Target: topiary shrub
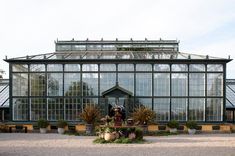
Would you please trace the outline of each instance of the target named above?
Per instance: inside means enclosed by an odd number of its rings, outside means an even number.
[[[50,124],[49,123],[47,120],[43,119],[39,119],[37,122],[38,127],[41,128],[48,128],[46,127]]]
[[[66,121],[62,120],[58,120],[57,125],[58,128],[65,128],[68,124]]]
[[[186,123],[186,127],[190,129],[197,129],[197,122],[195,121],[187,121]]]

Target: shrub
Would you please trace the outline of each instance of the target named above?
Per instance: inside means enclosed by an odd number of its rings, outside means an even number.
[[[63,120],[59,120],[57,123],[57,127],[60,128],[64,128],[69,124],[67,122]]]
[[[98,120],[99,120],[101,115],[100,114],[100,110],[95,106],[91,104],[87,104],[83,111],[80,115],[81,119],[82,119],[88,124],[93,124]]]
[[[132,112],[132,117],[136,123],[137,122],[140,125],[146,125],[151,121],[153,121],[156,117],[156,113],[152,110],[144,106],[142,106],[140,107],[135,109],[133,113]]]
[[[186,127],[190,129],[196,129],[197,127],[197,122],[195,121],[187,121],[186,123]]]
[[[47,120],[43,119],[39,119],[37,123],[39,128],[48,128],[46,127],[50,124],[49,123]]]
[[[143,130],[139,128],[136,128],[135,131],[136,136],[136,140],[143,140]]]
[[[179,126],[179,122],[175,120],[172,120],[168,122],[167,126],[170,128],[178,128]]]

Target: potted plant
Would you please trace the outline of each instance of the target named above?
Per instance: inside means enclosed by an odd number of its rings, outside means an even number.
[[[188,133],[191,134],[195,134],[196,133],[197,123],[196,121],[188,121],[186,122],[186,126],[188,129]]]
[[[132,112],[132,117],[135,122],[143,128],[143,132],[146,133],[147,131],[147,126],[149,122],[153,121],[156,117],[156,113],[152,110],[151,109],[144,106],[142,106],[140,107],[135,109],[133,113]]]
[[[97,106],[91,104],[87,104],[85,108],[84,108],[82,113],[80,115],[81,119],[85,121],[86,123],[86,134],[90,134],[89,135],[92,133],[94,124],[96,121],[100,119],[100,111],[97,107]]]
[[[46,133],[47,132],[47,128],[49,124],[49,122],[47,120],[43,119],[39,119],[37,123],[39,128],[40,128],[40,133]]]
[[[116,136],[115,138],[115,133],[111,128],[107,127],[106,127],[104,131],[104,139],[107,141],[111,141],[115,140]]]
[[[59,120],[57,123],[58,131],[59,134],[64,134],[65,130],[65,127],[69,124],[67,122],[63,120]]]
[[[177,131],[178,126],[179,128],[179,122],[175,120],[170,120],[172,121],[169,121],[167,125],[170,129],[170,133],[176,133]]]

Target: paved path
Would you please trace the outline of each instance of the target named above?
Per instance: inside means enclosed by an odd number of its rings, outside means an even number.
[[[84,156],[88,155],[101,156],[128,156],[132,155],[137,156],[146,156],[150,155],[157,156],[159,155],[164,156],[201,156],[235,156],[235,134],[211,134],[189,135],[166,136],[160,137],[144,137],[148,142],[144,144],[93,144],[92,141],[95,137],[71,136],[55,134],[15,133],[0,133],[0,156],[68,156]]]

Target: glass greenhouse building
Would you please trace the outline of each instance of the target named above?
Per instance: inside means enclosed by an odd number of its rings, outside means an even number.
[[[5,61],[9,63],[9,100],[11,120],[15,122],[32,122],[42,118],[52,121],[56,121],[62,119],[72,122],[77,122],[81,121],[79,115],[87,104],[98,105],[104,115],[108,114],[109,106],[119,105],[125,108],[127,117],[131,114],[135,108],[143,105],[157,112],[157,122],[167,122],[173,119],[183,122],[190,120],[195,120],[199,122],[225,122],[226,86],[225,87],[226,78],[226,64],[232,59],[219,58],[208,56],[190,54],[179,52],[179,42],[176,40],[117,40],[105,40],[86,40],[82,41],[72,40],[55,42],[56,52],[15,58],[6,58]]]

